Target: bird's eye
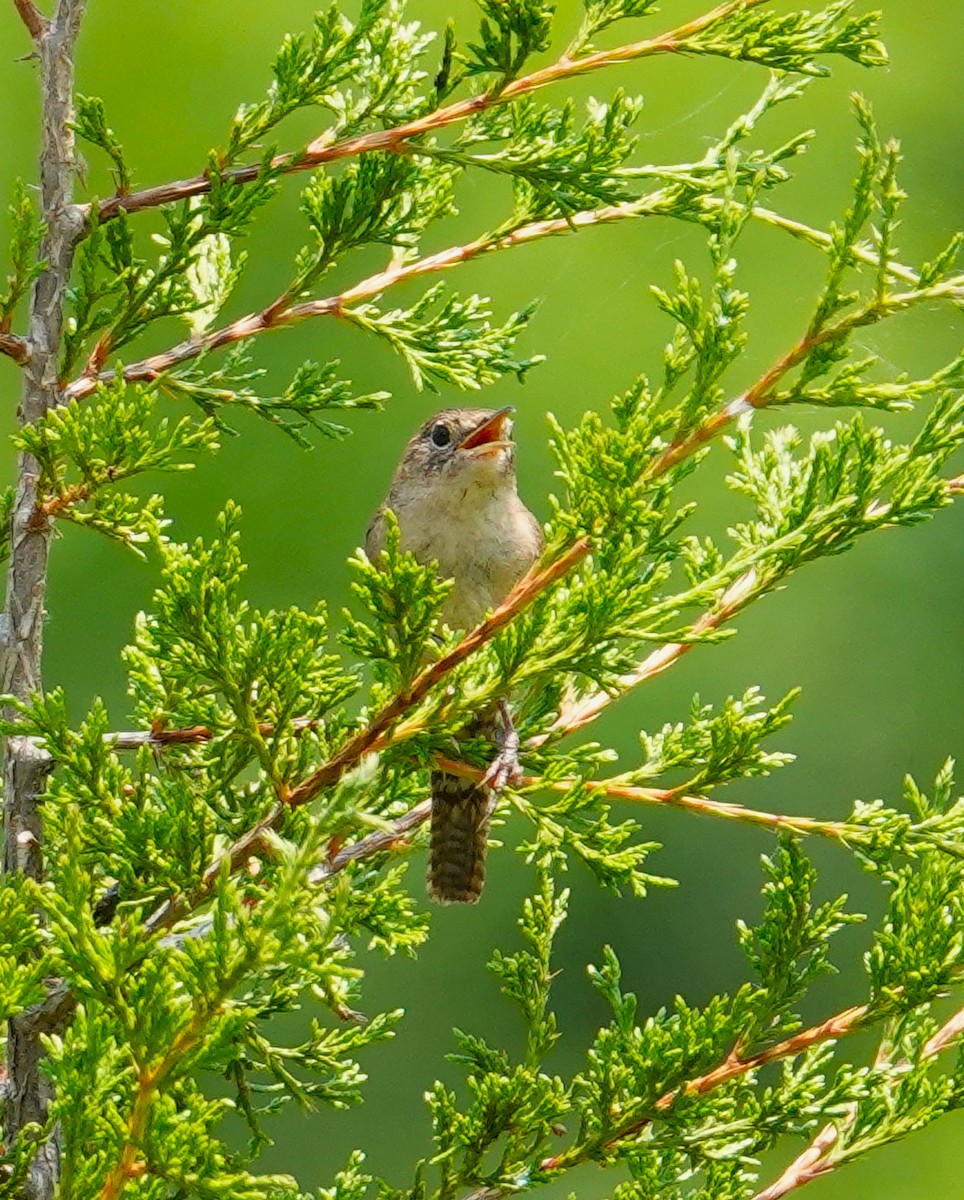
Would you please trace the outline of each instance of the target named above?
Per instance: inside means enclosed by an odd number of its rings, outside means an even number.
[[[451,441],[452,435],[448,426],[441,422],[435,424],[430,431],[430,438],[434,446],[441,448],[447,446]]]

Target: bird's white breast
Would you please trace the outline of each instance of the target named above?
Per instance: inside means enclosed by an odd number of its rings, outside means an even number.
[[[513,475],[489,472],[459,472],[455,478],[437,480],[434,487],[395,500],[402,548],[411,551],[421,563],[437,559],[441,576],[454,579],[454,587],[442,615],[451,627],[466,629],[476,626],[488,610],[496,607],[539,554],[541,534],[535,521],[517,495]]]

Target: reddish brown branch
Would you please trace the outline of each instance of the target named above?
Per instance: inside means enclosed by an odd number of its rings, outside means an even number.
[[[14,0],[15,7],[32,38],[36,41],[44,34],[50,24],[31,1],[33,0]]]
[[[765,407],[774,400],[780,380],[802,363],[815,348],[908,307],[921,299],[949,299],[959,303],[964,299],[964,279],[963,275],[925,289],[891,295],[816,331],[810,331],[770,367],[747,392],[709,416],[690,432],[672,442],[654,461],[644,474],[643,482],[654,480],[711,441],[740,416]],[[531,741],[532,747],[541,745],[550,737],[563,736],[579,729],[593,720],[612,702],[640,683],[661,673],[687,653],[701,634],[711,631],[731,618],[754,596],[758,580],[756,570],[752,568],[727,588],[714,608],[702,616],[692,628],[694,639],[662,646],[648,656],[631,672],[621,677],[614,693],[599,691],[564,706],[551,729]],[[949,496],[964,492],[964,475],[947,481],[946,486]],[[868,513],[878,516],[886,511],[885,506],[872,506]]]
[[[837,1039],[856,1030],[866,1020],[871,1010],[867,1004],[847,1009],[756,1054],[744,1058],[733,1052],[716,1068],[666,1093],[655,1102],[657,1112],[667,1111],[681,1095],[703,1095],[741,1076],[764,1067],[770,1063],[801,1054],[818,1044]],[[625,1124],[606,1141],[605,1147],[609,1148],[638,1136],[652,1124],[655,1118],[648,1115]],[[565,1151],[541,1161],[538,1168],[544,1171],[573,1166],[582,1159]]]
[[[735,820],[777,831],[788,831],[804,836],[819,835],[842,841],[848,832],[844,823],[752,809],[739,804],[717,801],[701,795],[688,795],[683,787],[667,789],[626,784],[617,779],[599,780],[562,779],[549,782],[534,776],[523,776],[515,783],[518,788],[547,788],[561,793],[577,787],[615,799],[680,809]],[[447,773],[471,779],[482,779],[486,772],[469,764],[437,754],[434,760],[436,766]]]
[[[949,299],[959,303],[964,297],[964,276],[958,276],[927,288],[885,296],[834,322],[811,329],[765,372],[747,392],[702,422],[693,430],[672,442],[654,463],[650,473],[654,477],[682,461],[712,439],[738,416],[766,407],[775,399],[777,386],[784,377],[802,363],[820,346],[845,337],[857,329],[871,325],[891,314],[898,312],[926,299]]]
[[[376,151],[400,151],[408,142],[447,126],[461,122],[490,108],[507,103],[557,82],[607,67],[661,54],[676,53],[684,49],[686,41],[737,11],[761,6],[770,0],[732,0],[657,37],[573,59],[564,54],[553,64],[513,81],[500,90],[466,98],[435,110],[422,117],[391,128],[332,142],[326,134],[319,135],[303,152],[278,155],[271,163],[272,169],[284,173],[308,170],[345,158]],[[109,220],[122,212],[131,213],[210,192],[211,178],[206,174],[164,184],[138,192],[113,197],[99,205],[99,221]],[[225,182],[240,184],[252,183],[261,173],[260,164],[226,171],[222,177]]]
[[[30,351],[29,342],[23,337],[5,332],[0,332],[0,354],[10,358],[19,365],[25,365],[29,359]]]
[[[791,1192],[836,1169],[841,1160],[833,1157],[833,1151],[837,1147],[841,1134],[852,1127],[858,1113],[858,1105],[852,1102],[839,1122],[829,1123],[821,1129],[804,1151],[788,1166],[776,1181],[755,1195],[752,1200],[780,1200]],[[957,1043],[964,1032],[964,1009],[960,1009],[930,1038],[921,1051],[921,1061],[927,1061]],[[875,1068],[886,1069],[889,1063],[879,1052]]]
[[[324,788],[333,786],[368,753],[376,752],[392,741],[391,732],[405,714],[418,705],[445,676],[489,641],[535,598],[589,553],[588,539],[581,539],[557,559],[542,569],[535,567],[523,577],[494,612],[446,654],[418,675],[410,685],[387,705],[328,761],[286,794],[284,800],[274,804],[265,816],[208,866],[197,886],[189,892],[169,899],[150,916],[145,924],[149,934],[168,928],[193,910],[206,899],[223,869],[235,873],[261,845],[266,835],[280,825],[287,809],[307,803]],[[186,740],[204,741],[210,732],[197,727]],[[414,824],[425,818],[419,815]]]
[[[424,275],[449,269],[492,252],[523,245],[541,238],[644,214],[653,197],[647,197],[643,202],[620,204],[574,214],[570,217],[533,222],[501,237],[485,236],[406,264],[394,265],[363,280],[335,296],[289,305],[287,292],[257,313],[249,314],[221,328],[179,344],[166,351],[122,368],[123,377],[130,381],[151,381],[180,364],[243,339],[313,317],[342,316],[347,307],[379,295],[393,286]],[[118,376],[115,370],[100,371],[93,359],[91,368],[64,389],[65,399],[86,398],[99,384],[112,382]]]
[[[493,613],[454,647],[424,670],[363,729],[346,743],[336,755],[290,792],[288,802],[292,807],[310,801],[320,790],[337,782],[368,753],[376,752],[391,741],[390,733],[404,715],[414,708],[454,669],[489,641],[540,594],[569,571],[590,552],[589,538],[581,538],[545,568],[534,567],[520,580]]]
[[[91,489],[89,485],[83,484],[74,484],[67,487],[61,492],[44,500],[38,500],[35,505],[33,513],[30,519],[30,528],[35,529],[41,529],[45,527],[51,518],[59,517],[67,510],[76,504],[83,503],[91,497]]]

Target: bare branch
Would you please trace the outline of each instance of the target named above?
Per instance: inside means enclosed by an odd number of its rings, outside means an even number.
[[[345,158],[375,151],[403,151],[410,141],[556,83],[604,68],[662,54],[678,53],[688,39],[739,11],[757,7],[771,0],[732,0],[659,36],[573,59],[564,54],[553,64],[511,82],[501,89],[466,98],[435,110],[420,118],[389,128],[331,143],[324,133],[308,145],[304,151],[279,155],[271,163],[272,169],[285,173],[308,170]],[[211,185],[210,175],[198,175],[193,178],[175,181],[125,195],[117,195],[99,205],[98,221],[110,220],[121,212],[133,213],[209,192]],[[261,165],[229,170],[222,175],[225,182],[242,184],[254,181],[261,173]],[[85,206],[84,217],[89,218],[90,206]]]
[[[30,347],[27,339],[10,333],[0,332],[0,354],[9,357],[19,365],[26,365],[30,355]]]
[[[30,354],[25,364],[23,397],[18,414],[22,425],[36,423],[59,399],[57,368],[65,298],[74,250],[83,225],[71,200],[74,173],[73,98],[73,56],[86,0],[59,0],[53,21],[43,21],[32,5],[21,0],[16,7],[37,41],[42,88],[41,175],[41,207],[45,231],[39,254],[45,265],[35,281],[30,303],[29,332]],[[2,674],[3,691],[24,700],[41,689],[44,601],[51,528],[33,523],[40,466],[32,455],[21,452],[11,526],[11,552],[8,571]],[[38,798],[43,789],[50,761],[24,738],[9,738],[5,750],[4,776],[5,874],[24,873],[35,879],[42,878],[42,837]],[[24,1016],[10,1020],[6,1068],[11,1082],[6,1109],[6,1145],[10,1145],[26,1124],[45,1124],[49,1087],[40,1070],[42,1046],[37,1028]],[[25,1190],[31,1200],[51,1200],[57,1188],[58,1164],[54,1138],[38,1147]]]
[[[35,6],[31,0],[14,0],[14,5],[24,24],[32,37],[35,41],[39,40],[48,28],[48,21]]]

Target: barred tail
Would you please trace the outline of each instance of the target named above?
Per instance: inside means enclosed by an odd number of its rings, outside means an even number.
[[[476,903],[480,897],[484,881],[487,840],[492,794],[491,789],[474,781],[441,772],[433,772],[431,776],[431,792],[432,800],[430,846],[427,879],[429,898],[439,903]]]

